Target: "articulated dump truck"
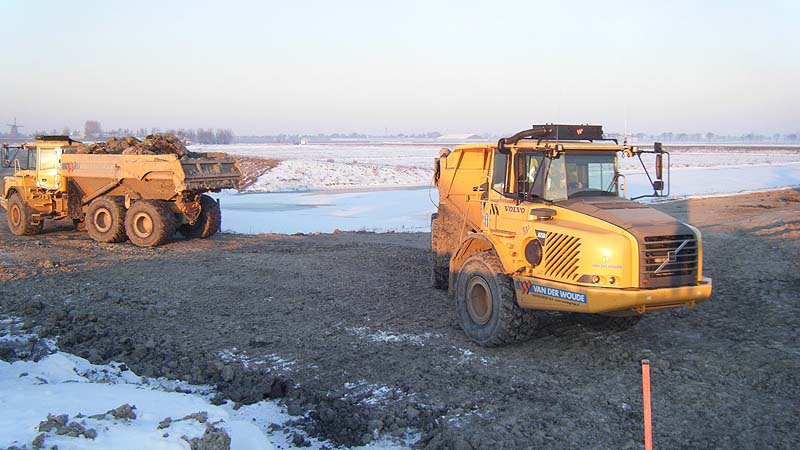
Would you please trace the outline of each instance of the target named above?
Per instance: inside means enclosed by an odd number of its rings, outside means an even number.
[[[625,176],[618,171],[618,156],[638,158],[654,191],[648,197],[668,196],[669,155],[658,142],[651,151],[604,138],[601,125],[537,125],[494,144],[457,146],[451,153],[445,148],[435,162],[435,183],[439,191],[440,205],[432,217],[433,285],[455,295],[459,320],[467,335],[480,345],[496,346],[528,338],[536,323],[534,309],[595,314],[600,322],[619,330],[635,325],[645,313],[676,307],[690,307],[711,297],[712,281],[702,275],[702,242],[699,230],[643,203],[625,199]],[[655,168],[648,170],[643,155],[655,162]]]
[[[206,238],[220,230],[221,214],[218,202],[205,193],[238,188],[241,173],[236,161],[224,154],[203,154],[198,157],[179,158],[173,154],[134,155],[112,154],[80,154],[82,144],[65,136],[40,136],[35,143],[11,147],[5,144],[1,150],[4,167],[13,167],[13,175],[4,177],[0,205],[6,209],[9,228],[15,235],[35,235],[42,231],[44,220],[72,219],[77,229],[85,228],[94,240],[108,243],[130,241],[136,245],[149,247],[161,245],[171,240],[176,231],[187,237]]]

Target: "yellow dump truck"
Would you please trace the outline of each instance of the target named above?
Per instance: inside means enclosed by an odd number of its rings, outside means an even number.
[[[1,147],[3,167],[13,167],[13,175],[4,177],[0,205],[6,209],[9,229],[16,235],[34,235],[41,232],[45,220],[72,219],[77,228],[85,228],[93,239],[100,242],[121,242],[127,239],[139,246],[158,246],[171,240],[176,231],[187,237],[206,238],[220,230],[221,214],[218,202],[204,193],[237,188],[241,174],[235,160],[223,154],[209,154],[196,157],[179,158],[173,154],[133,155],[111,154],[80,154],[83,144],[64,136],[39,136],[35,143]]]
[[[668,179],[669,155],[657,142],[651,151],[605,139],[600,125],[539,125],[493,144],[461,145],[451,152],[445,149],[435,163],[435,178],[440,200],[438,212],[432,215],[433,285],[454,293],[460,323],[467,334],[480,345],[493,346],[524,339],[536,325],[534,310],[550,310],[605,315],[608,325],[620,328],[635,325],[644,313],[682,306],[690,307],[711,297],[712,282],[702,274],[702,242],[699,230],[645,204],[624,198],[625,178],[618,170],[618,154],[639,159],[654,191],[649,196],[663,196],[668,192],[664,176],[665,159]],[[648,153],[656,165],[651,174],[641,157]]]

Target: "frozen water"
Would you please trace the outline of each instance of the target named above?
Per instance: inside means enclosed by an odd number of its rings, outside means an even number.
[[[323,232],[327,234],[336,230],[385,232],[390,231],[425,231],[429,229],[430,215],[435,209],[434,203],[438,198],[436,189],[415,189],[363,191],[359,192],[338,192],[324,191],[300,193],[247,193],[243,194],[225,193],[219,195],[223,213],[222,230],[247,234],[268,233],[281,233],[285,234]]]
[[[432,186],[432,166],[441,144],[328,144],[320,145],[248,144],[244,145],[198,146],[193,149],[281,159],[281,163],[261,177],[245,193],[220,193],[223,212],[223,230],[241,233],[303,233],[343,231],[429,231],[430,216],[436,209],[439,193]],[[671,169],[670,197],[675,198],[726,194],[800,186],[800,147],[773,149],[761,146],[713,147],[671,147]],[[620,171],[627,176],[627,197],[650,193],[647,178],[637,158],[620,158]],[[652,155],[645,155],[644,162],[649,171],[653,166]]]

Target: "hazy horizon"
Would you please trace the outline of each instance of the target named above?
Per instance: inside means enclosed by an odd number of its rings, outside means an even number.
[[[17,2],[2,3],[0,98],[2,125],[16,119],[29,130],[40,129],[82,128],[85,120],[99,120],[105,128],[231,128],[239,135],[346,133],[500,133],[544,122],[600,123],[609,131],[713,133],[793,133],[800,130],[800,57],[800,4],[786,1],[747,2],[545,2],[398,2],[224,2]]]

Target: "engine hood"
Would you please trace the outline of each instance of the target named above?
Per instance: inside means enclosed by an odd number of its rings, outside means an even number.
[[[557,206],[587,215],[612,224],[632,233],[641,242],[645,241],[643,237],[694,234],[693,229],[669,215],[649,206],[626,199],[617,197],[582,197],[558,203]]]
[[[582,197],[558,203],[558,206],[596,218],[621,228],[629,233],[637,240],[639,248],[639,285],[655,288],[683,286],[696,284],[699,267],[699,245],[694,229],[670,216],[649,206],[618,197]]]

